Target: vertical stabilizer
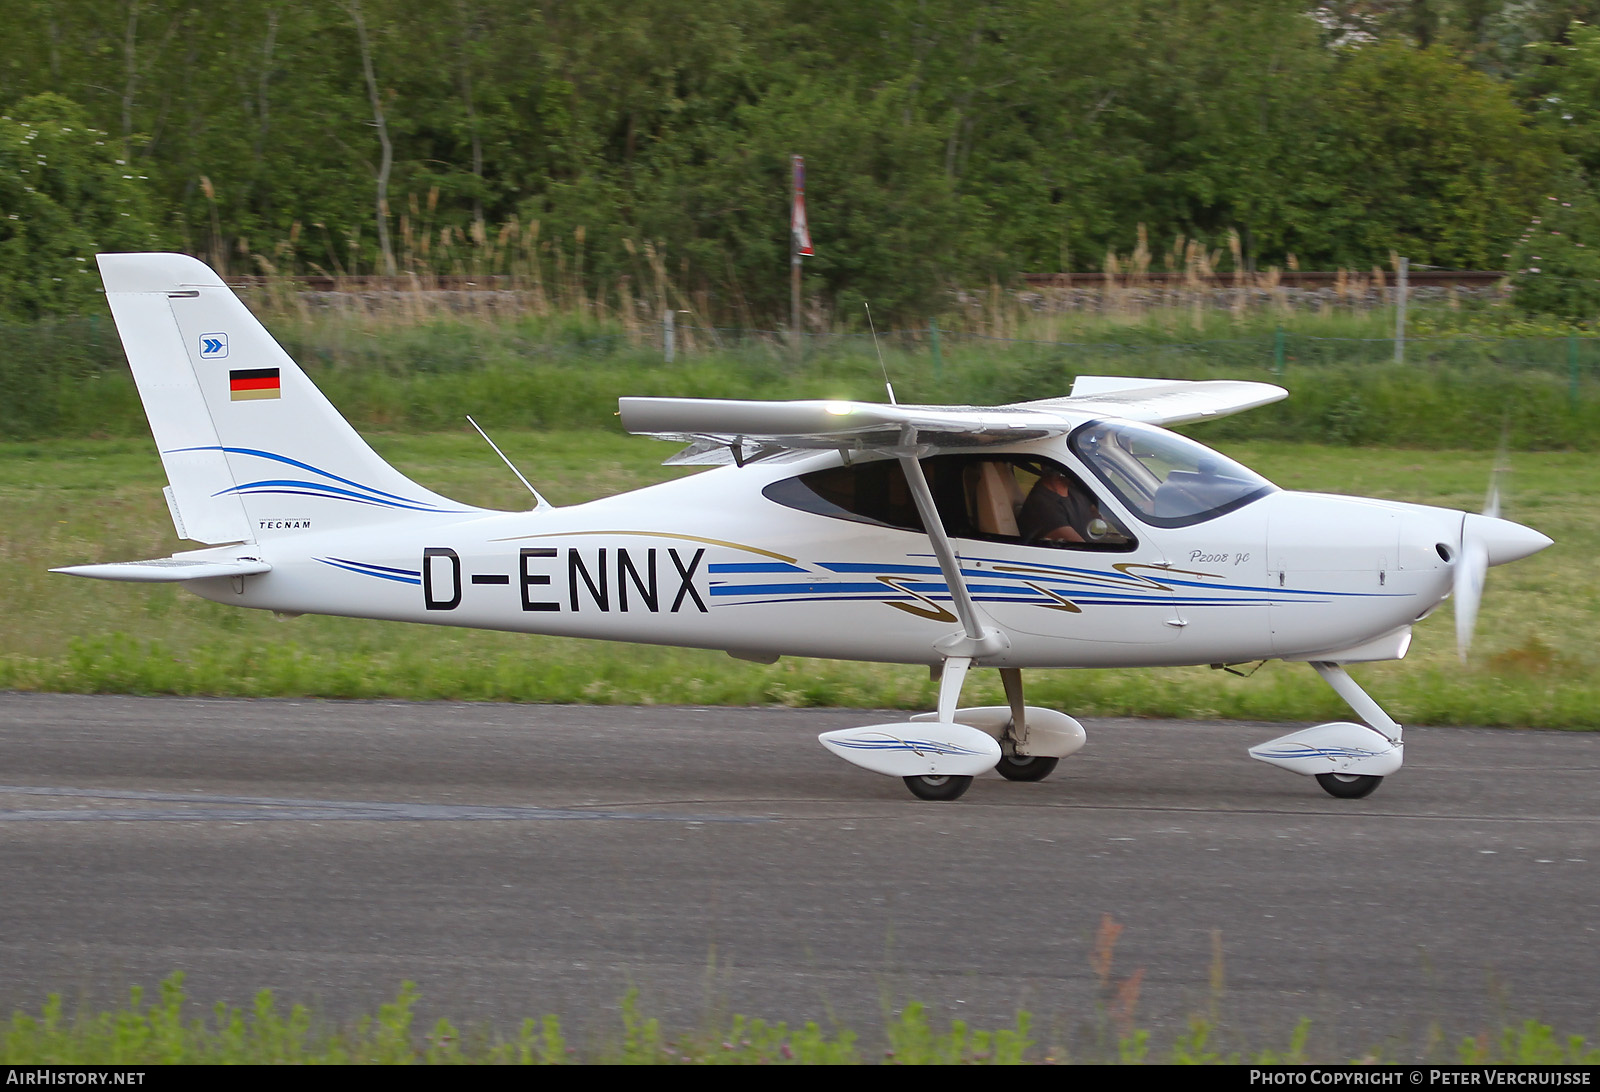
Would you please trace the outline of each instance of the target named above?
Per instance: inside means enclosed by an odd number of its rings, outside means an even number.
[[[476,511],[421,488],[384,462],[350,426],[213,271],[192,257],[175,254],[104,254],[97,257],[111,307],[170,483],[168,499],[180,536],[210,544],[267,539],[279,534],[357,526],[418,514],[461,515]]]

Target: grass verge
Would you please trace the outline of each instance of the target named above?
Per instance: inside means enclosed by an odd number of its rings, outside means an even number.
[[[1208,427],[1210,436],[1237,439],[1493,449],[1506,431],[1514,449],[1594,448],[1600,438],[1600,339],[1545,332],[1513,337],[1455,331],[1448,310],[1423,308],[1415,322],[1434,314],[1445,335],[1409,341],[1404,364],[1393,363],[1392,327],[1378,314],[1232,316],[1210,312],[1196,325],[1163,311],[1136,315],[1032,315],[934,334],[932,327],[884,335],[885,362],[901,398],[915,402],[993,405],[1066,393],[1077,374],[1271,380],[1291,389],[1291,399]],[[584,314],[471,318],[442,312],[421,319],[340,311],[269,315],[267,325],[358,429],[429,431],[455,427],[469,412],[491,428],[612,428],[619,395],[749,398],[882,398],[882,374],[872,341],[861,331],[808,334],[803,361],[772,333],[682,326],[673,363],[640,330]],[[143,437],[146,422],[112,322],[105,316],[0,326],[0,437],[19,439],[82,436]]]
[[[619,1007],[620,1034],[604,1045],[582,1048],[569,1042],[556,1015],[526,1018],[515,1034],[503,1036],[460,1030],[445,1018],[425,1030],[414,1024],[415,987],[405,983],[393,1001],[342,1028],[329,1028],[303,1005],[282,1009],[269,991],[262,991],[247,1010],[219,1004],[208,1017],[188,1015],[181,974],[173,974],[149,999],[136,987],[124,1008],[68,1016],[59,994],[51,996],[37,1015],[18,1011],[0,1030],[0,1065],[347,1064],[863,1064],[1025,1064],[1029,1063],[1308,1064],[1374,1063],[1395,1060],[1393,1043],[1350,1058],[1313,1045],[1311,1021],[1302,1019],[1284,1044],[1239,1051],[1223,1045],[1227,1036],[1211,1017],[1196,1014],[1170,1042],[1155,1043],[1149,1031],[1109,1017],[1098,1022],[1104,1034],[1096,1044],[1055,1044],[1028,1012],[1019,1012],[1010,1026],[982,1030],[954,1020],[944,1030],[933,1026],[924,1007],[914,1002],[886,1015],[881,1034],[882,1052],[865,1050],[855,1030],[809,1023],[799,1027],[738,1015],[695,1033],[680,1035],[665,1032],[660,1021],[640,1012],[634,995],[624,996]],[[1436,1029],[1419,1049],[1422,1060],[1466,1064],[1600,1064],[1600,1048],[1531,1020],[1448,1042]]]

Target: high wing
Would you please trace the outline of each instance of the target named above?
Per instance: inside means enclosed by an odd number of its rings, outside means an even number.
[[[1244,381],[1181,381],[1079,376],[1069,396],[993,407],[900,405],[843,401],[765,401],[629,397],[618,400],[622,422],[627,431],[686,442],[690,446],[667,461],[675,465],[737,463],[818,449],[881,450],[913,444],[938,449],[967,448],[1028,441],[1066,433],[1089,419],[1113,417],[1160,425],[1175,424],[1222,416],[1282,400],[1288,391],[1272,384]]]
[[[1042,411],[1057,410],[1079,415],[1111,417],[1157,425],[1179,424],[1225,416],[1286,399],[1288,391],[1273,384],[1250,381],[1180,381],[1097,376],[1078,376],[1068,397],[1025,402],[1015,407]]]

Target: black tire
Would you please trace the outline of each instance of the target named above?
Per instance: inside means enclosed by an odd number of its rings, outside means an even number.
[[[921,799],[932,801],[953,801],[963,795],[971,786],[974,777],[963,775],[921,775],[903,777],[904,782],[912,794]]]
[[[1059,758],[1044,756],[1019,756],[1003,755],[994,769],[1008,780],[1016,782],[1035,782],[1043,780],[1051,774],[1059,762]]]
[[[1343,799],[1357,799],[1366,797],[1377,789],[1383,778],[1376,775],[1363,775],[1326,773],[1316,775],[1317,781],[1326,792],[1332,796]]]

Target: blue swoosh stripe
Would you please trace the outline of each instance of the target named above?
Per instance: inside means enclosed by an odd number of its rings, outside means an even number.
[[[344,564],[359,566],[364,568],[420,578],[421,570],[413,570],[391,566],[387,566],[341,558],[332,558],[331,560]]]
[[[744,595],[793,593],[797,594],[882,592],[884,585],[877,583],[845,584],[822,583],[802,584],[720,585],[709,588],[711,595]]]
[[[386,500],[355,497],[337,497],[321,490],[301,489],[260,489],[239,495],[268,495],[272,494],[305,496],[326,499],[338,499],[393,510],[410,510],[422,512],[443,512],[448,511],[435,508],[425,508],[395,504]]]
[[[820,567],[834,572],[849,573],[871,572],[921,574],[939,574],[942,570],[937,566],[894,564],[852,563],[820,563]]]
[[[1271,752],[1261,752],[1265,757],[1278,758],[1324,757],[1329,758],[1351,758],[1374,757],[1384,752],[1352,748],[1338,748],[1334,747],[1316,748],[1303,746],[1298,749],[1287,749]]]
[[[395,506],[406,505],[417,511],[465,511],[465,509],[443,509],[433,503],[409,498],[372,487],[293,458],[259,449],[214,445],[197,446],[171,450],[175,452],[212,451],[253,456],[295,467],[352,487],[369,496],[369,503],[382,503],[382,499],[400,503]],[[314,483],[295,483],[309,485]]]
[[[367,492],[397,500],[406,500],[407,498],[370,487],[301,461],[285,456],[257,449],[212,445],[179,449],[175,451],[189,451],[216,450],[231,454],[244,454],[275,461],[317,474]]]
[[[359,493],[322,483],[289,479],[266,479],[239,485],[217,492],[213,496],[233,494],[242,495],[254,495],[268,493],[291,493],[297,495],[321,496],[332,499],[346,499],[383,507],[419,511],[438,511],[437,506],[423,503],[388,500],[387,495],[377,496],[366,493]]]
[[[708,572],[713,573],[742,574],[771,573],[790,573],[801,574],[808,571],[798,566],[786,563],[776,562],[772,563],[718,563],[708,565]]]
[[[351,564],[345,564],[334,557],[317,557],[323,565],[331,565],[335,568],[344,568],[347,572],[358,573],[363,576],[378,576],[379,580],[391,580],[401,584],[422,584],[422,576],[398,576],[393,573],[385,573],[371,572],[370,568],[358,568]],[[401,569],[394,572],[402,572]]]
[[[927,741],[910,741],[892,740],[876,741],[854,740],[834,740],[834,745],[849,749],[856,749],[870,751],[911,751],[917,753],[928,752],[947,755],[979,755],[983,753],[975,750],[954,745]]]
[[[718,584],[709,589],[712,595],[723,596],[761,595],[777,597],[766,602],[782,601],[786,598],[802,598],[809,600],[866,596],[888,600],[904,597],[870,596],[875,592],[883,592],[883,583],[842,583]],[[1070,591],[1068,596],[1075,602],[1097,605],[1230,606],[1268,605],[1275,600],[1258,596],[1230,598],[1213,595],[1202,598],[1166,597],[1132,589],[1124,592],[1096,589]],[[1039,599],[1036,589],[1023,585],[976,583],[967,585],[974,598],[991,602],[1054,602],[1047,598]],[[936,599],[949,599],[948,587],[945,583],[903,581],[895,586]]]
[[[855,595],[823,595],[779,597],[750,600],[728,606],[740,606],[821,602],[839,603],[854,602],[901,603],[921,601],[935,603],[951,601],[949,595],[931,595],[922,597],[906,596],[853,594]],[[1027,599],[1012,597],[974,596],[976,602],[1013,604],[1017,605],[1060,606],[1059,601],[1042,597]],[[1086,603],[1085,606],[1150,606],[1173,607],[1171,600],[1130,600]]]

